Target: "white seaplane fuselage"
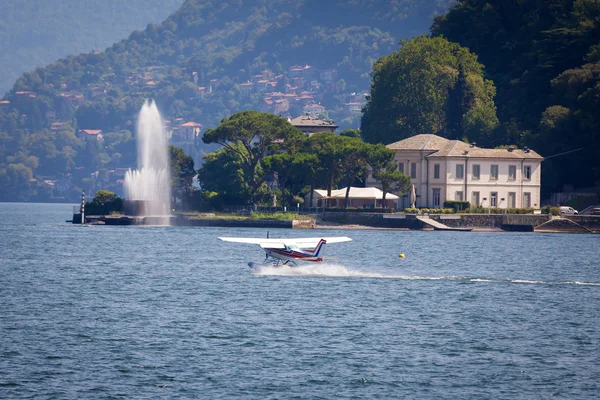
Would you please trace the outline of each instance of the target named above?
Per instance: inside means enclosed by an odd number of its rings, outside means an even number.
[[[220,237],[218,238],[224,241],[239,243],[255,244],[260,246],[264,250],[266,254],[265,262],[272,261],[272,264],[278,265],[282,264],[287,265],[289,264],[295,266],[299,262],[321,262],[324,260],[323,251],[326,244],[344,242],[353,240],[347,237],[329,237],[311,238],[289,239],[271,239]],[[252,267],[258,265],[252,262],[248,265]]]

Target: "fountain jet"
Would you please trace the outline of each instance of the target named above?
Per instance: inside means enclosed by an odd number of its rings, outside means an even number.
[[[150,221],[154,225],[170,225],[170,183],[168,145],[165,131],[161,117],[155,102],[146,100],[140,111],[137,126],[137,169],[126,171],[124,182],[124,190],[126,199],[136,204],[136,215],[145,216],[145,221]]]

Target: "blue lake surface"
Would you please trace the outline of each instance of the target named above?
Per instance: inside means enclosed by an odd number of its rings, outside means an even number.
[[[306,399],[463,399],[600,398],[600,235],[360,230],[269,230],[270,237],[352,236],[353,241],[329,246],[325,251],[337,260],[301,268],[267,268],[253,273],[246,262],[263,260],[264,252],[256,246],[221,242],[217,236],[266,237],[266,230],[188,227],[141,227],[81,226],[64,223],[71,217],[72,205],[0,203],[0,398],[104,399],[109,398]]]

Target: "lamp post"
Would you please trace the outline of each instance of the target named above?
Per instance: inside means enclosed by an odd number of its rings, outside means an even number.
[[[80,211],[81,217],[81,224],[83,225],[85,222],[85,194],[83,190],[82,190]]]

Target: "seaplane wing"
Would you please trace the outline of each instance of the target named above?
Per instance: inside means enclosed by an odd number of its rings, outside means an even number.
[[[219,237],[220,240],[237,243],[254,244],[259,246],[265,251],[266,255],[265,261],[270,260],[275,260],[277,267],[282,263],[285,265],[296,265],[296,262],[321,262],[325,259],[323,255],[323,249],[327,244],[351,241],[352,239],[348,237],[324,237],[302,238],[277,238],[277,239],[263,238]],[[247,264],[252,268],[258,264],[252,263]]]
[[[352,241],[352,239],[348,237],[324,237],[302,238],[280,238],[276,239],[262,238],[250,238],[228,237],[219,237],[220,240],[225,241],[239,243],[254,244],[258,245],[262,248],[284,249],[293,246],[300,248],[308,248],[315,247],[322,239],[328,244]]]

